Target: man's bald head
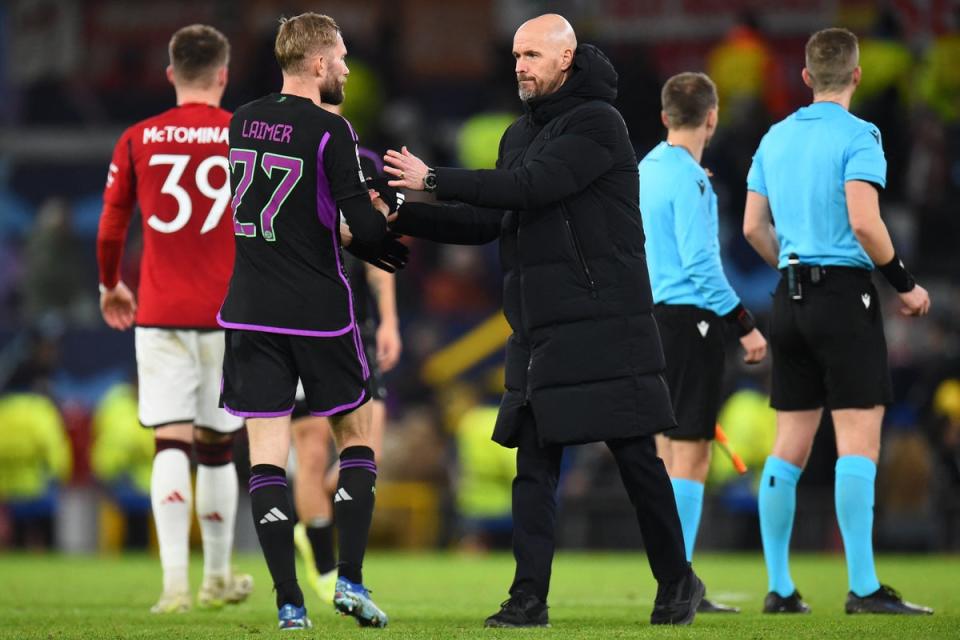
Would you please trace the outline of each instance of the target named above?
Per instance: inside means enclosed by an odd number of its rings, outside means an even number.
[[[533,98],[554,93],[564,83],[570,71],[577,44],[575,32],[569,22],[559,14],[545,14],[527,21],[520,26],[514,37],[513,52],[516,62],[515,70],[518,82],[520,99],[526,101]]]

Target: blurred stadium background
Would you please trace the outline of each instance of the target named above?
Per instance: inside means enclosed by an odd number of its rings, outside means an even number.
[[[739,233],[750,154],[769,125],[810,99],[800,77],[805,39],[817,28],[845,25],[860,35],[864,79],[852,109],[882,130],[890,169],[881,205],[900,252],[935,300],[930,318],[906,321],[887,308],[887,331],[897,399],[887,414],[876,509],[876,546],[887,551],[958,551],[960,538],[960,215],[960,4],[949,0],[857,1],[573,0],[547,3],[530,0],[330,0],[319,4],[278,0],[8,0],[0,4],[0,400],[0,549],[25,548],[80,553],[152,547],[148,490],[153,437],[136,423],[133,335],[107,330],[98,313],[95,239],[103,186],[113,144],[125,126],[173,105],[173,93],[164,76],[169,35],[182,25],[202,21],[223,30],[232,43],[230,81],[223,104],[228,110],[280,87],[272,47],[278,17],[315,9],[334,16],[344,30],[351,70],[345,110],[366,147],[380,150],[405,144],[432,164],[491,167],[501,131],[520,111],[509,48],[514,30],[524,19],[548,10],[561,12],[573,22],[581,42],[595,42],[609,54],[620,74],[619,104],[640,157],[660,140],[659,88],[668,75],[685,70],[706,70],[719,85],[722,124],[704,162],[715,174],[727,274],[748,305],[764,315],[776,275],[749,248]],[[489,442],[502,375],[502,347],[508,331],[499,315],[500,277],[496,247],[453,247],[414,242],[411,265],[397,278],[404,350],[399,368],[389,374],[389,419],[373,538],[379,548],[474,550],[508,545],[512,453]],[[741,479],[719,451],[714,458],[698,550],[759,550],[755,484],[773,438],[774,414],[766,405],[766,369],[730,366],[721,423],[751,471]],[[600,445],[567,451],[558,537],[566,549],[635,549],[641,546],[628,502]],[[829,423],[822,429],[801,486],[794,549],[840,550],[832,496],[835,452]],[[139,229],[135,222],[125,256],[124,281],[137,283]],[[246,505],[241,505],[237,546],[240,551],[258,548]]]

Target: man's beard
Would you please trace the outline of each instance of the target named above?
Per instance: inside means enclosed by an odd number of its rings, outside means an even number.
[[[526,102],[539,96],[536,84],[530,80],[526,80],[533,85],[529,88],[525,88],[522,80],[518,80],[518,94],[521,101]]]
[[[320,95],[322,103],[334,105],[339,105],[345,100],[344,84],[343,82],[333,81],[332,86],[328,86],[321,89]]]

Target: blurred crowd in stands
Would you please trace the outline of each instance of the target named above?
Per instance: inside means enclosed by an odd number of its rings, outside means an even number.
[[[110,150],[122,128],[173,105],[173,94],[163,75],[168,35],[187,22],[209,22],[229,35],[233,49],[225,107],[229,109],[280,87],[271,49],[278,15],[301,12],[300,3],[270,0],[128,3],[117,0],[13,0],[0,6],[0,301],[0,547],[115,548],[150,544],[148,484],[153,438],[137,424],[132,335],[107,330],[99,316],[94,242]],[[705,70],[719,86],[721,125],[704,158],[719,197],[725,271],[744,301],[764,318],[777,275],[752,251],[740,235],[746,176],[753,151],[769,126],[810,99],[800,79],[806,35],[825,25],[846,25],[860,35],[863,80],[851,110],[880,127],[890,168],[881,208],[903,258],[932,294],[932,316],[920,321],[902,321],[888,296],[885,318],[897,401],[888,409],[877,499],[878,545],[898,549],[960,549],[960,208],[960,10],[951,2],[793,2],[792,13],[770,9],[778,3],[732,2],[721,12],[708,3],[647,15],[623,2],[563,3],[582,41],[595,42],[608,53],[621,75],[618,103],[640,157],[662,138],[658,96],[663,79],[682,70]],[[389,419],[374,541],[397,546],[499,547],[508,542],[513,453],[489,442],[502,377],[501,349],[468,359],[442,384],[423,374],[432,356],[500,312],[498,247],[461,247],[412,242],[412,260],[396,281],[405,350],[399,368],[389,375]],[[501,133],[520,111],[509,41],[517,24],[543,7],[535,1],[326,2],[324,7],[343,26],[351,70],[345,111],[366,147],[379,151],[405,144],[432,165],[493,166]],[[752,472],[740,478],[720,452],[715,453],[701,538],[703,549],[757,547],[755,483],[773,439],[774,415],[766,400],[767,368],[731,366],[721,423]],[[560,537],[565,546],[632,548],[639,544],[626,498],[615,486],[604,448],[582,447],[566,459]],[[800,548],[839,548],[831,501],[834,448],[830,424],[823,427],[800,491],[823,494],[823,500],[805,500],[795,537]],[[136,284],[140,233],[132,230],[122,269],[126,283]]]

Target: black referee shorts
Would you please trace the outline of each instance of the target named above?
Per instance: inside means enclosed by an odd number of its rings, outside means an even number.
[[[788,296],[786,278],[781,278],[774,295],[772,326],[769,340],[772,358],[772,383],[771,406],[784,411],[808,410],[823,407],[830,409],[868,408],[889,403],[893,399],[887,360],[887,351],[879,300],[870,272],[864,269],[826,266],[822,280],[818,285],[802,278],[803,300],[795,301]]]
[[[303,383],[307,409],[310,414],[320,416],[340,415],[354,410],[370,399],[368,365],[357,330],[341,336],[326,338],[306,337],[263,332],[226,329],[225,334],[226,346],[224,358],[221,404],[229,413],[245,417],[277,417],[293,414],[298,378]]]
[[[653,309],[660,333],[666,361],[666,377],[678,426],[662,434],[673,440],[713,440],[715,433],[715,427],[721,402],[725,355],[724,321],[713,312],[690,305],[657,305]]]

